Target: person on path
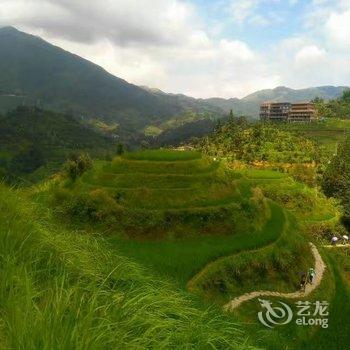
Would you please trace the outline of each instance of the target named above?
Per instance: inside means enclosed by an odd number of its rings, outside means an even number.
[[[313,267],[312,266],[309,270],[308,275],[308,282],[311,284],[313,284],[314,276],[315,278],[316,273]]]
[[[342,244],[344,245],[348,243],[349,239],[350,238],[346,235],[343,235],[342,238]]]
[[[307,278],[306,273],[302,273],[300,281],[300,288],[302,292],[306,292],[305,291],[307,280]]]
[[[333,236],[331,240],[331,244],[335,246],[336,245],[338,241],[338,237],[334,236]]]

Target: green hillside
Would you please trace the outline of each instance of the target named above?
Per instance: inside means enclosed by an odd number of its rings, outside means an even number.
[[[250,192],[229,172],[219,163],[194,152],[164,151],[146,151],[127,154],[110,162],[99,162],[75,182],[65,181],[53,188],[51,201],[59,212],[75,221],[86,222],[104,226],[107,231],[120,230],[127,236],[166,237],[194,236],[212,234],[228,234],[261,226],[268,215],[267,205],[259,192]],[[242,215],[243,206],[246,213]]]
[[[263,191],[271,197],[275,194],[264,182],[269,179],[264,172],[258,172],[255,178],[249,178],[250,174],[228,170],[225,164],[203,156],[199,153],[186,151],[151,150],[138,152],[128,153],[109,162],[95,162],[93,169],[88,171],[76,181],[60,180],[36,195],[38,202],[45,201],[68,226],[86,230],[93,228],[104,234],[116,249],[153,270],[162,277],[169,278],[184,289],[192,278],[209,264],[217,259],[239,253],[250,255],[249,251],[276,243],[261,254],[261,259],[268,261],[270,256],[277,261],[272,264],[275,271],[270,277],[267,273],[259,283],[263,286],[274,284],[290,290],[298,287],[298,271],[306,269],[310,261],[299,257],[307,255],[308,246],[306,240],[296,233],[301,229],[288,217],[280,206],[264,197]],[[271,171],[272,182],[275,186],[285,180],[284,176]],[[311,215],[319,209],[310,207]],[[221,300],[224,296],[222,290],[217,297]],[[288,271],[282,270],[290,265],[294,267]],[[219,271],[214,273],[217,279],[221,273]],[[270,269],[267,261],[265,268]],[[256,286],[256,279],[251,286]],[[210,293],[210,287],[205,293]],[[259,266],[259,273],[263,272]]]
[[[134,85],[110,74],[100,67],[76,55],[72,54],[46,42],[40,38],[19,31],[12,27],[0,28],[0,113],[19,104],[26,103],[30,105],[38,105],[42,108],[71,114],[89,118],[100,119],[121,124],[122,129],[126,134],[130,128],[134,131],[141,131],[145,126],[183,115],[187,110],[198,114],[219,115],[223,113],[221,109],[188,97],[182,98],[176,95],[159,94]]]
[[[220,307],[228,301],[247,292],[261,290],[293,292],[299,289],[300,271],[304,271],[314,264],[308,241],[324,243],[339,229],[339,208],[335,202],[326,198],[317,191],[295,181],[287,174],[269,170],[229,170],[226,163],[193,151],[178,151],[161,149],[125,153],[109,161],[94,161],[92,168],[73,180],[64,171],[54,177],[32,187],[15,191],[0,185],[0,249],[1,257],[0,276],[4,282],[0,290],[0,338],[6,348],[35,349],[44,347],[66,349],[124,348],[225,349],[252,349],[251,345],[266,349],[288,348],[298,350],[302,344],[318,344],[315,335],[323,331],[314,327],[301,329],[292,324],[272,332],[257,322],[258,304],[253,300],[242,305],[233,313],[224,313]],[[345,256],[330,256],[319,244],[318,248],[331,269],[327,269],[321,284],[311,296],[309,300],[328,300],[339,315],[339,306],[347,297]],[[319,349],[332,349],[324,336],[320,335],[323,339]],[[332,316],[333,327],[343,332],[342,325]],[[348,338],[344,335],[336,344],[345,344]],[[298,340],[293,343],[287,334],[292,334]],[[333,262],[340,258],[338,268]]]
[[[90,128],[86,127],[71,116],[57,113],[44,111],[38,108],[18,107],[18,108],[0,117],[0,176],[7,176],[11,178],[24,177],[30,180],[36,180],[42,178],[43,174],[51,173],[60,169],[63,162],[72,152],[88,152],[93,156],[103,156],[114,149],[112,140],[106,137]]]
[[[0,288],[0,332],[1,348],[6,349],[106,349],[187,348],[246,349],[244,335],[237,323],[216,311],[198,307],[196,302],[177,290],[175,286],[154,276],[152,272],[120,254],[113,252],[105,241],[64,229],[51,221],[49,212],[40,210],[19,193],[0,185],[0,275],[2,282]]]

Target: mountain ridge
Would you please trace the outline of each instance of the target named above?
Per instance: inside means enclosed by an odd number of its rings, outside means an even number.
[[[39,104],[43,108],[91,118],[99,117],[105,120],[115,121],[134,129],[140,128],[155,121],[160,121],[185,113],[189,108],[197,113],[222,114],[222,110],[210,105],[194,103],[192,99],[179,102],[177,97],[155,94],[111,74],[101,67],[87,60],[53,45],[38,37],[17,30],[12,27],[0,28],[0,89],[2,93],[27,96],[26,104]],[[18,104],[24,104],[21,99]]]
[[[145,86],[141,87],[152,92],[152,93],[190,99],[213,105],[224,110],[227,114],[232,109],[236,115],[240,115],[240,114],[252,117],[257,117],[259,113],[259,106],[261,103],[269,101],[274,102],[292,102],[290,103],[309,101],[318,97],[327,100],[340,97],[345,90],[350,88],[346,86],[340,86],[324,85],[326,86],[321,86],[298,89],[295,89],[284,86],[279,86],[275,88],[259,90],[247,95],[240,99],[236,97],[226,98],[217,97],[203,98],[195,98],[182,94],[167,93],[162,90]]]
[[[156,88],[135,85],[115,76],[96,64],[49,43],[40,37],[20,31],[13,27],[8,26],[0,28],[0,113],[14,108],[19,105],[35,105],[45,109],[67,113],[88,119],[100,119],[110,122],[116,122],[121,126],[120,130],[126,129],[128,133],[142,130],[148,126],[155,125],[160,125],[168,120],[186,117],[187,112],[199,114],[200,119],[215,119],[226,116],[232,108],[235,115],[243,115],[253,118],[258,118],[259,104],[265,101],[285,101],[294,102],[302,100],[310,100],[317,97],[328,99],[339,97],[347,87],[341,86],[324,86],[301,89],[293,89],[283,86],[257,91],[242,98],[195,98],[182,94],[168,93]]]

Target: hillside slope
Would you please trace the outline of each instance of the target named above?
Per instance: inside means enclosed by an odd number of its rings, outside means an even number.
[[[0,111],[22,103],[37,104],[44,108],[67,112],[87,117],[95,117],[115,121],[136,129],[150,123],[184,113],[188,108],[194,112],[223,113],[220,109],[204,103],[197,103],[195,99],[178,99],[177,95],[158,94],[131,84],[110,74],[100,67],[78,56],[74,55],[39,38],[19,31],[11,27],[0,28]]]
[[[43,214],[29,201],[19,193],[9,189],[0,184],[0,277],[2,282],[0,286],[0,340],[2,349],[114,349],[151,349],[155,348],[170,349],[182,348],[187,349],[248,349],[247,344],[243,345],[243,336],[237,329],[237,323],[213,310],[198,309],[193,301],[176,290],[172,284],[156,278],[148,271],[124,256],[110,250],[106,242],[88,237],[52,224],[49,215]]]
[[[57,113],[44,111],[36,108],[18,107],[17,109],[2,116],[0,114],[0,175],[20,176],[32,173],[41,167],[50,163],[57,169],[71,152],[89,152],[92,156],[103,155],[112,150],[114,141],[83,125],[71,116]]]

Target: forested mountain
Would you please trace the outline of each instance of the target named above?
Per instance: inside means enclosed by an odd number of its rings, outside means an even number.
[[[313,87],[305,89],[297,89],[297,90],[281,86],[274,89],[268,89],[255,92],[241,99],[233,98],[229,99],[215,98],[206,99],[205,101],[219,108],[221,108],[227,113],[232,109],[236,115],[244,115],[254,117],[258,117],[260,104],[266,101],[283,102],[287,101],[288,102],[309,101],[317,98],[328,100],[340,97],[347,88],[342,86],[338,87],[330,86]]]
[[[14,176],[22,176],[33,173],[38,169],[49,164],[54,170],[60,167],[62,163],[68,156],[71,152],[89,152],[92,156],[98,155],[103,156],[109,152],[113,151],[115,141],[102,135],[80,123],[74,118],[68,115],[44,111],[37,108],[23,107],[19,107],[3,116],[0,115],[0,177],[9,175]]]
[[[0,112],[21,104],[36,105],[46,109],[64,112],[89,118],[99,118],[109,121],[117,122],[129,128],[136,130],[148,125],[160,122],[182,114],[189,110],[198,113],[207,114],[211,116],[223,114],[221,109],[204,102],[198,102],[194,99],[189,98],[183,99],[175,95],[157,93],[131,84],[110,74],[99,66],[50,44],[39,38],[19,31],[12,27],[5,27],[0,30]]]

